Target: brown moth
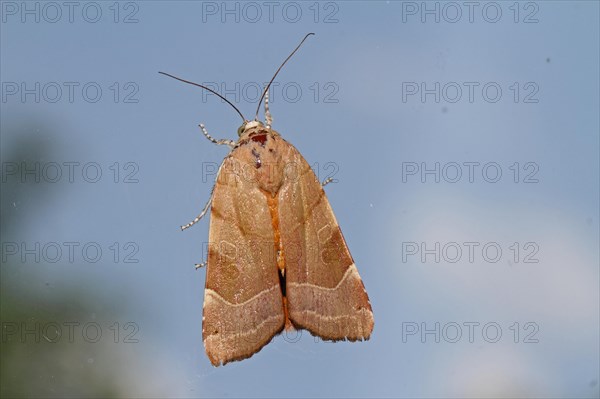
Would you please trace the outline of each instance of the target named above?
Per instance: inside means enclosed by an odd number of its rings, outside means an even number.
[[[207,355],[214,366],[251,357],[285,328],[305,329],[325,340],[368,340],[375,323],[369,299],[323,188],[313,171],[299,151],[270,127],[272,121],[268,106],[268,84],[259,102],[257,114],[264,96],[266,123],[246,120],[233,104],[211,89],[161,72],[176,79],[199,86],[216,94],[235,108],[245,121],[239,129],[237,142],[213,139],[200,124],[206,137],[213,142],[230,146],[231,150],[220,166],[210,199],[200,215],[181,229],[186,229],[201,219],[212,203],[210,222],[206,281],[203,310],[203,339]],[[311,33],[307,35],[278,69],[271,83],[284,65]]]

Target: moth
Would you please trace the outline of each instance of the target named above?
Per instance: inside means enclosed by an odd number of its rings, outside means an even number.
[[[214,366],[251,357],[284,329],[304,329],[325,340],[368,340],[375,325],[370,301],[323,188],[327,181],[322,184],[298,150],[273,129],[268,99],[269,87],[281,69],[312,33],[309,33],[279,67],[260,98],[255,119],[249,122],[232,103],[210,88],[161,72],[170,77],[200,87],[215,94],[231,105],[244,120],[238,131],[238,141],[217,140],[210,136],[203,124],[199,125],[204,135],[215,144],[228,145],[231,149],[219,168],[210,198],[200,215],[181,229],[186,229],[199,221],[210,210],[210,220],[206,283],[204,295],[202,334],[207,355]],[[265,102],[265,124],[257,119],[263,98]]]

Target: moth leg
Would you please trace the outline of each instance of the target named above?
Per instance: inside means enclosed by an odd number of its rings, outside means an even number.
[[[334,182],[332,183],[337,183],[337,179],[336,181],[333,177],[328,177],[321,183],[322,187],[324,187],[328,184]]]
[[[214,194],[214,184],[209,198],[200,214],[193,220],[185,225],[182,225],[181,228],[182,231],[194,225],[204,217],[210,208]],[[199,126],[207,138],[212,142],[219,145],[223,144],[228,145],[232,150],[235,146],[235,142],[228,140],[216,140],[211,136],[207,132],[203,124],[200,124]],[[215,183],[216,185],[217,178],[215,178]]]
[[[193,220],[187,224],[180,227],[182,231],[192,226],[200,220],[207,212],[211,205],[214,191],[214,187],[209,199],[203,209],[201,213]]]
[[[231,140],[225,139],[223,139],[217,140],[210,135],[207,131],[204,125],[205,124],[200,124],[199,126],[203,133],[205,137],[215,144],[220,145],[227,145],[231,148],[235,148],[235,142]]]
[[[266,127],[270,129],[272,124],[272,117],[269,108],[269,93],[268,90],[265,94],[265,115]]]
[[[195,269],[197,270],[204,267],[206,264],[206,260],[205,262],[197,264],[195,264]]]

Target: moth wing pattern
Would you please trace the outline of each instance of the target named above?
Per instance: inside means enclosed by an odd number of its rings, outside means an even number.
[[[252,178],[246,178],[243,173],[245,164],[236,157],[236,149],[221,164],[214,189],[210,220],[208,254],[202,328],[204,345],[210,361],[215,365],[248,358],[258,351],[283,329],[285,318],[283,308],[283,299],[277,271],[276,255],[273,249],[273,230],[270,213],[264,196]]]
[[[280,228],[286,263],[286,293],[289,318],[296,327],[309,330],[313,334],[327,340],[365,340],[369,338],[374,325],[374,321],[370,301],[324,190],[316,175],[301,154],[289,143],[290,148],[286,168],[286,178],[279,192]]]

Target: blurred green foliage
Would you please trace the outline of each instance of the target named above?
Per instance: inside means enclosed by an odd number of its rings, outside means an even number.
[[[53,284],[45,280],[47,265],[19,261],[19,257],[5,257],[3,253],[0,275],[0,317],[2,337],[0,343],[0,397],[120,397],[132,395],[126,371],[133,369],[128,364],[128,355],[135,345],[123,343],[126,333],[122,324],[118,324],[123,305],[110,298],[102,297],[83,287],[74,287],[72,282],[61,282],[59,275]],[[0,194],[0,234],[2,243],[16,241],[20,237],[27,237],[28,218],[30,199],[66,195],[60,184],[39,184],[31,179],[24,182],[17,179],[3,179]],[[32,121],[11,127],[3,121],[1,162],[37,162],[54,158],[56,146],[52,130],[48,125]],[[101,337],[97,340],[97,326],[101,326]],[[36,213],[53,211],[51,209],[36,209]],[[54,264],[52,270],[60,270],[60,265]],[[13,140],[7,148],[7,136]]]

